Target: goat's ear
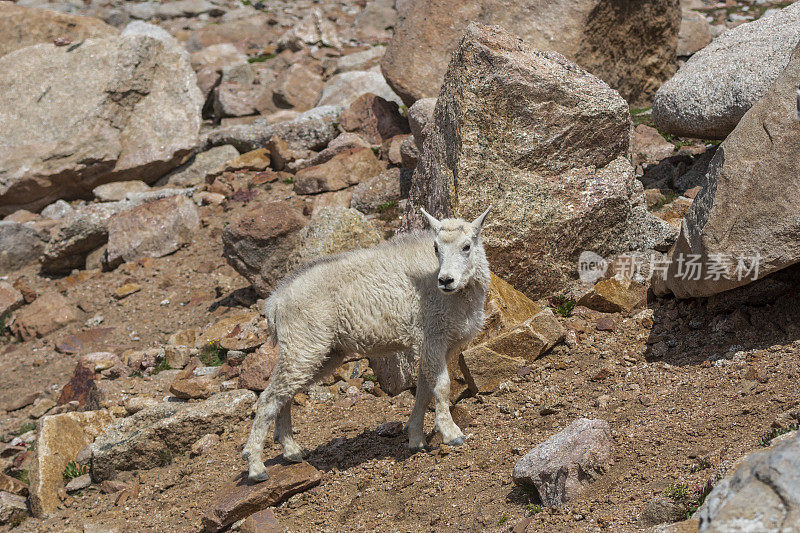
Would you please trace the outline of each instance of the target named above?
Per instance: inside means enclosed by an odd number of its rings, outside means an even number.
[[[432,229],[437,232],[441,230],[441,222],[427,212],[424,208],[419,208],[423,214],[427,219]]]
[[[480,233],[481,230],[486,217],[493,206],[491,204],[485,211],[474,220],[471,224],[474,230],[476,235]]]

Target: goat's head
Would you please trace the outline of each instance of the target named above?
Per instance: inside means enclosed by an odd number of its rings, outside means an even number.
[[[481,261],[485,261],[484,253],[480,235],[484,221],[491,206],[472,222],[467,222],[461,219],[446,219],[439,221],[423,209],[421,210],[435,233],[434,250],[439,261],[438,287],[442,292],[449,293],[463,289],[474,276]]]

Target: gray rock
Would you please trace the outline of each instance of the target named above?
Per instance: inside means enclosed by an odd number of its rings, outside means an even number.
[[[96,199],[102,202],[108,202],[119,201],[125,199],[127,194],[133,192],[140,192],[149,190],[151,188],[145,183],[138,180],[114,182],[95,187],[92,192]]]
[[[161,199],[177,196],[182,196],[191,198],[197,190],[195,187],[181,188],[174,188],[164,187],[166,188],[153,189],[141,191],[131,191],[125,194],[125,199],[133,206],[139,205]]]
[[[603,420],[580,418],[565,429],[534,448],[516,463],[513,473],[514,483],[537,490],[542,505],[560,507],[578,495],[582,488],[604,472],[610,462],[613,445],[609,423]]]
[[[703,14],[689,9],[684,8],[682,11],[681,23],[678,37],[677,56],[689,56],[700,50],[709,44],[714,37],[709,23]]]
[[[143,3],[126,2],[125,9],[132,18],[147,20],[152,19],[160,19],[164,20],[182,17],[195,17],[202,14],[209,13],[219,15],[224,12],[212,3],[206,0],[178,0],[166,3],[141,2]]]
[[[184,50],[177,42],[175,38],[168,32],[164,29],[156,25],[141,21],[133,21],[127,25],[121,34],[123,36],[136,35],[149,37],[160,41],[167,44],[172,47],[177,46],[179,50]]]
[[[362,40],[369,42],[383,41],[384,42],[390,39],[392,35],[391,30],[397,26],[398,20],[398,14],[395,8],[395,0],[371,0],[365,7],[356,17],[354,23],[355,28],[358,35]]]
[[[412,173],[418,163],[420,155],[420,147],[417,145],[415,136],[411,135],[403,140],[400,150],[402,168],[409,173]],[[404,197],[407,196],[408,189],[404,187]]]
[[[66,273],[75,268],[84,268],[88,254],[106,243],[108,238],[108,223],[114,215],[132,207],[131,203],[126,201],[97,204],[89,204],[73,210],[63,217],[58,227],[52,230],[50,239],[44,248],[42,258],[42,268],[44,272],[53,274],[58,273]]]
[[[380,207],[391,202],[397,203],[401,198],[400,168],[391,168],[359,184],[354,187],[351,202],[351,207],[365,213],[372,213],[378,211]]]
[[[484,240],[493,271],[530,297],[535,298],[553,294],[577,276],[576,261],[581,252],[588,249],[603,256],[664,245],[665,238],[674,234],[667,224],[646,212],[643,190],[628,159],[630,148],[630,120],[627,104],[614,89],[558,54],[535,50],[498,27],[471,25],[454,56],[439,96],[420,161],[415,172],[403,224],[406,230],[426,227],[418,208],[423,207],[436,216],[459,216],[472,220],[490,205],[495,206],[484,227]]]
[[[191,241],[194,234],[199,228],[199,214],[193,201],[181,195],[156,200],[122,212],[112,218],[108,225],[108,246],[105,257],[105,263],[111,267],[143,257],[161,257],[174,252]]]
[[[38,421],[38,436],[33,452],[33,459],[29,473],[30,504],[32,513],[38,517],[55,512],[60,502],[58,492],[64,486],[63,473],[68,463],[75,460],[78,454],[97,437],[102,434],[114,419],[106,410],[99,411],[73,412],[46,416]]]
[[[47,237],[31,226],[15,222],[5,221],[0,221],[0,275],[4,275],[20,268],[38,259],[42,253]]]
[[[311,45],[320,44],[328,47],[337,48],[341,48],[342,44],[336,33],[336,29],[332,22],[325,17],[321,10],[315,9],[302,20],[284,33],[278,40],[278,47],[282,49],[290,49],[294,51],[298,51],[302,49],[307,45]]]
[[[334,75],[326,82],[317,105],[322,106],[349,106],[364,93],[371,93],[381,97],[388,101],[393,101],[399,105],[403,104],[402,100],[395,94],[386,82],[382,74],[378,72],[366,71],[352,71]]]
[[[64,218],[75,210],[69,203],[68,203],[63,200],[58,200],[44,208],[40,213],[42,217],[53,220],[59,220]]]
[[[320,75],[303,65],[297,63],[292,65],[278,75],[273,88],[273,100],[280,108],[292,108],[298,111],[306,111],[313,108],[320,96],[324,84]]]
[[[371,148],[371,145],[358,134],[349,132],[343,132],[330,142],[326,148],[313,156],[300,162],[294,166],[294,170],[299,170],[309,167],[322,164],[327,162],[340,153],[348,150],[360,148]]]
[[[208,133],[203,141],[206,149],[214,146],[227,145],[233,145],[239,152],[243,153],[261,148],[275,135],[287,142],[292,150],[321,150],[340,133],[337,127],[343,107],[339,106],[320,106],[300,114],[292,120],[267,125],[266,121],[256,120],[252,125],[240,125],[218,128]]]
[[[325,256],[376,245],[382,240],[382,234],[375,224],[357,210],[341,207],[324,207],[314,212],[309,223],[301,233],[298,245],[293,252],[289,261],[290,267],[298,266],[309,261]]]
[[[421,151],[423,147],[426,134],[425,127],[432,122],[437,100],[436,98],[423,98],[416,101],[408,110],[408,118],[410,129],[419,150]]]
[[[20,307],[25,304],[25,300],[21,292],[20,292],[10,284],[4,281],[0,281],[0,317],[6,316]],[[10,411],[20,409],[33,401],[27,402],[28,397],[16,397],[9,406],[5,406],[5,410]],[[17,407],[13,410],[11,407]]]
[[[653,115],[656,126],[663,131],[682,136],[712,139],[724,139],[736,126],[747,111],[767,92],[786,66],[795,47],[800,39],[800,4],[796,3],[785,8],[779,13],[729,30],[691,57],[668,82],[657,91],[653,104]]]
[[[57,47],[51,44],[42,44],[16,51],[0,58],[0,70],[7,74],[0,79],[0,120],[6,127],[0,152],[0,215],[20,208],[38,210],[59,198],[68,199],[86,196],[96,186],[107,182],[137,179],[151,183],[184,160],[197,144],[201,117],[202,96],[187,57],[161,41],[138,35],[102,39],[89,39],[74,47]]]
[[[797,208],[800,203],[800,134],[796,109],[797,85],[800,75],[800,45],[797,46],[787,67],[764,97],[749,110],[726,140],[719,146],[708,167],[705,186],[695,199],[683,219],[680,236],[671,252],[672,260],[665,275],[660,272],[653,280],[653,289],[658,294],[672,293],[681,298],[709,296],[747,284],[800,261],[800,215]],[[701,271],[686,275],[687,270],[682,262],[690,259],[700,266]]]
[[[695,516],[700,520],[700,532],[704,533],[737,531],[759,533],[796,531],[800,520],[800,433],[796,433],[793,438],[782,441],[770,449],[754,453],[747,457],[731,476],[723,480],[712,490]]]
[[[167,184],[180,187],[197,186],[205,183],[206,176],[217,170],[230,160],[237,158],[240,154],[232,145],[223,145],[221,146],[216,146],[206,151],[197,154],[194,158],[159,181],[159,184]]]
[[[691,167],[685,172],[676,177],[672,181],[671,186],[682,193],[696,186],[704,187],[706,183],[706,177],[709,165],[715,155],[717,148],[711,147],[693,161]]]
[[[336,63],[335,74],[353,71],[363,71],[378,65],[385,52],[386,46],[374,46],[366,50],[341,57]]]
[[[270,112],[277,109],[272,101],[273,97],[271,89],[275,82],[275,77],[271,69],[259,69],[248,63],[222,67],[220,81],[214,92],[213,105],[214,117],[218,120],[225,117],[241,117]]]
[[[670,499],[659,496],[653,499],[648,503],[639,516],[638,521],[643,527],[652,526],[660,524],[678,522],[686,518],[687,509],[685,505]]]
[[[71,480],[66,484],[65,489],[68,493],[78,491],[86,488],[91,485],[91,478],[90,474],[84,474]]]
[[[0,525],[5,525],[16,522],[28,515],[28,508],[26,502],[26,498],[9,492],[0,491]]]
[[[252,391],[237,390],[219,393],[200,403],[165,402],[153,407],[148,407],[127,418],[118,420],[108,428],[106,432],[97,438],[92,445],[92,480],[98,482],[113,478],[118,471],[153,468],[168,463],[173,455],[187,451],[202,436],[208,433],[219,433],[228,429],[233,425],[249,418],[256,398]]]

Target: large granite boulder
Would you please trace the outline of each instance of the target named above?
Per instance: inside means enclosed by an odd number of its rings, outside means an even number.
[[[179,45],[136,34],[102,39],[88,39],[70,46],[58,47],[51,43],[22,48],[0,58],[0,120],[4,131],[0,145],[0,214],[7,214],[21,208],[37,210],[60,198],[91,197],[92,189],[103,183],[136,179],[151,183],[184,160],[198,143],[202,97],[187,55],[179,51]]]
[[[754,453],[746,458],[731,476],[721,481],[711,492],[695,516],[699,518],[699,531],[704,533],[737,531],[742,532],[795,532],[800,521],[800,431],[775,445],[771,449]]]
[[[792,52],[800,39],[800,3],[795,3],[774,14],[726,31],[707,46],[693,55],[668,82],[659,89],[654,99],[653,116],[656,125],[660,130],[682,136],[712,139],[724,139],[736,126],[743,116],[769,89],[789,62]]]
[[[550,295],[577,277],[577,261],[582,251],[589,250],[604,256],[631,250],[665,245],[664,240],[671,231],[646,211],[642,188],[629,161],[630,121],[627,103],[607,84],[555,53],[537,51],[499,27],[471,25],[452,60],[438,99],[421,158],[414,175],[404,228],[423,228],[420,206],[436,216],[459,216],[472,220],[490,205],[494,206],[484,227],[484,242],[493,270],[531,298]]]
[[[797,46],[787,67],[764,97],[747,112],[734,130],[720,146],[710,164],[706,176],[706,185],[696,198],[683,219],[680,235],[671,252],[671,261],[665,274],[659,270],[652,286],[658,294],[672,293],[679,297],[705,297],[743,285],[800,261],[800,159],[800,129],[797,112],[797,85],[800,78],[800,45]]]
[[[407,15],[398,26],[381,64],[384,75],[395,92],[409,105],[420,98],[437,96],[452,52],[457,48],[469,21],[500,26],[523,38],[535,48],[559,52],[607,82],[631,102],[644,102],[674,73],[677,42],[681,13],[678,0],[634,1],[618,2],[603,0],[412,0],[405,11]]]

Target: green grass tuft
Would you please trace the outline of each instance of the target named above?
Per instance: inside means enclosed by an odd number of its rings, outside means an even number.
[[[527,507],[527,511],[529,515],[534,515],[539,513],[543,511],[544,509],[542,505],[538,504],[529,504]]]
[[[687,483],[673,483],[663,492],[666,497],[675,501],[684,501],[688,497],[689,489]]]
[[[13,477],[26,484],[27,485],[29,485],[29,470],[22,470],[12,474],[12,478]]]
[[[377,208],[378,212],[382,213],[389,210],[394,209],[398,206],[398,201],[391,201],[380,204]]]
[[[212,340],[202,348],[198,357],[203,364],[207,366],[217,367],[222,365],[226,358],[228,350],[220,346],[219,341],[217,340]]]
[[[267,54],[261,54],[257,56],[249,57],[247,59],[248,63],[263,63],[275,57],[275,53],[269,53]]]
[[[576,300],[568,299],[562,295],[555,295],[550,298],[550,306],[554,312],[564,317],[569,317],[577,304]]]
[[[36,428],[36,424],[32,421],[28,421],[28,422],[23,423],[14,434],[15,436],[19,436],[23,434],[33,430]]]
[[[153,369],[153,373],[154,375],[166,370],[171,370],[171,369],[170,365],[166,362],[166,359],[160,359],[156,365]]]
[[[79,465],[74,461],[70,461],[66,466],[63,473],[64,482],[68,482],[73,479],[89,473],[89,465]]]
[[[660,209],[660,208],[673,202],[679,197],[678,193],[670,189],[667,189],[666,192],[662,192],[663,198],[658,201],[652,208],[654,210]]]
[[[773,439],[781,435],[794,431],[798,430],[798,423],[797,421],[785,428],[774,428],[766,432],[761,435],[759,441],[759,445],[763,447],[768,447]]]

